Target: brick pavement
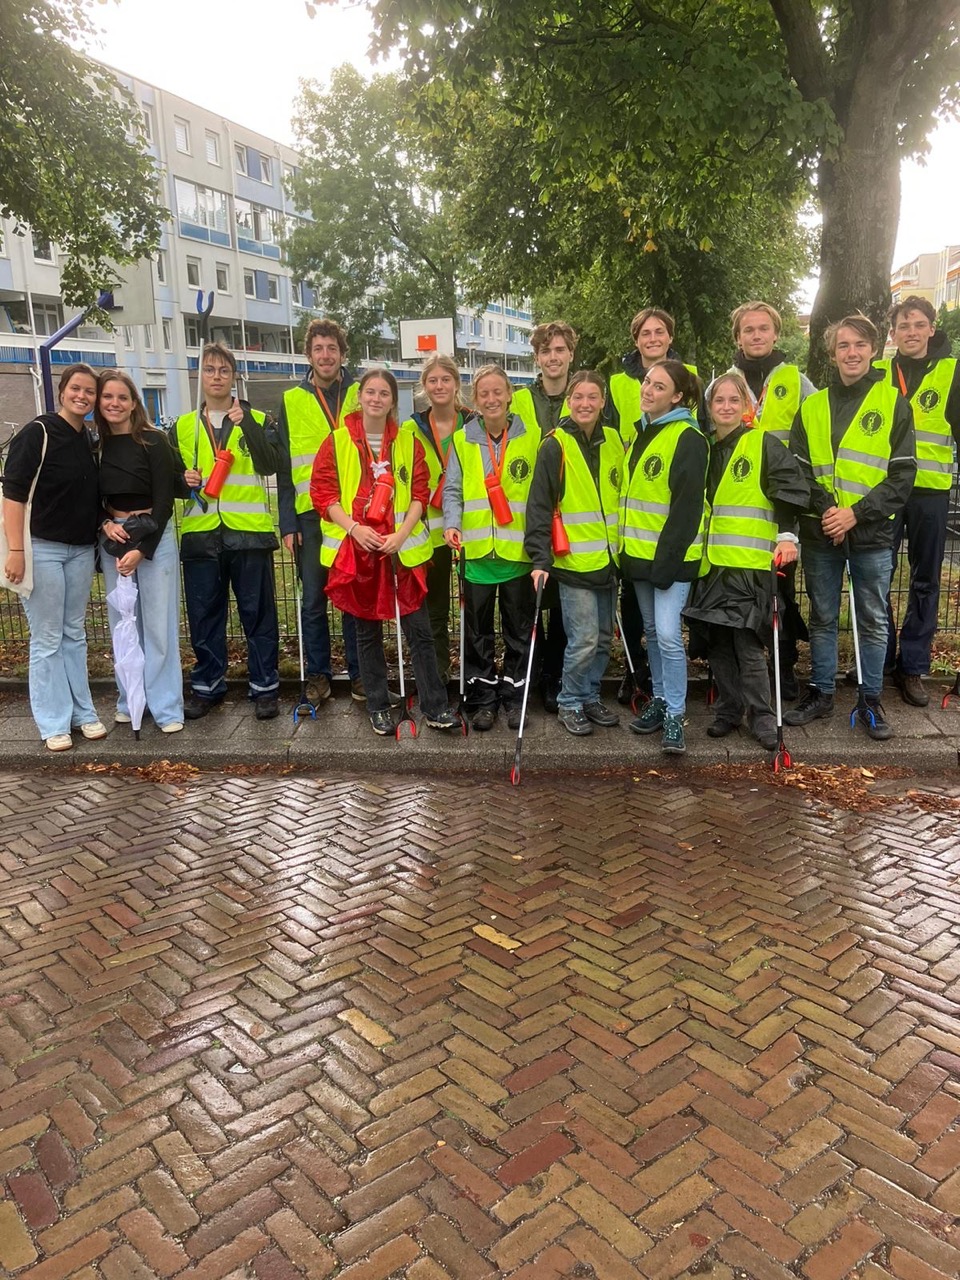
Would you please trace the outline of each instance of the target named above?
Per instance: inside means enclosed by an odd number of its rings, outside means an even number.
[[[177,787],[106,775],[84,778],[5,775],[0,791],[0,1273],[37,1280],[245,1280],[550,1277],[940,1280],[960,1274],[960,927],[958,819],[897,807],[873,816],[821,810],[798,793],[708,779],[532,778],[521,790],[468,778],[206,777]]]

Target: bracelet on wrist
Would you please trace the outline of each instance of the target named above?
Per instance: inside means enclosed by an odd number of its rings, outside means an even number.
[[[18,553],[23,554],[25,549],[21,548],[16,548],[8,547],[8,553]]]
[[[359,525],[359,521],[355,521],[351,525],[347,531],[347,537],[351,537],[354,530]]]

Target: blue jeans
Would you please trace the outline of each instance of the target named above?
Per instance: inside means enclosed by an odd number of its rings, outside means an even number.
[[[143,558],[134,576],[138,588],[137,615],[138,630],[145,660],[144,677],[147,706],[157,726],[183,721],[183,678],[179,641],[180,599],[180,566],[174,525],[169,521],[152,560]],[[116,558],[104,552],[102,556],[103,573],[108,593],[114,590],[119,577]],[[123,688],[118,685],[117,711],[127,715],[129,710]],[[108,602],[108,619],[112,635],[120,617]]]
[[[832,694],[835,690],[838,656],[837,647],[839,618],[846,555],[843,548],[804,542],[802,549],[802,562],[806,587],[810,603],[809,638],[811,657],[811,684],[823,693]],[[891,552],[888,547],[874,550],[852,551],[849,555],[858,627],[863,689],[868,697],[879,698],[882,690],[883,670],[888,634],[888,605],[891,569]]]
[[[679,717],[684,716],[687,687],[687,660],[682,637],[681,618],[692,584],[688,582],[678,582],[665,589],[654,588],[650,582],[637,580],[633,583],[643,620],[654,696],[664,700],[669,715]]]
[[[608,664],[613,631],[617,587],[612,586],[599,590],[571,585],[563,581],[558,581],[563,624],[566,635],[566,647],[563,658],[561,689],[557,699],[560,708],[577,709],[599,700],[602,677]]]
[[[94,723],[98,718],[91,696],[87,668],[87,646],[84,623],[94,572],[94,548],[33,539],[34,587],[30,597],[23,600],[30,631],[29,662],[29,687],[31,710],[42,739],[70,732],[72,727]]]
[[[197,660],[190,674],[191,689],[200,699],[219,700],[226,694],[228,592],[232,587],[242,628],[247,639],[249,690],[251,700],[266,695],[276,696],[279,688],[278,664],[279,648],[278,621],[275,599],[272,551],[259,549],[224,551],[217,557],[184,560],[183,565],[185,594],[191,642]]]
[[[305,669],[307,676],[331,675],[331,648],[328,615],[328,602],[325,590],[329,570],[320,564],[321,528],[319,515],[309,511],[297,515],[298,528],[302,538],[300,553],[300,571],[302,592],[301,619],[303,634]],[[356,624],[353,616],[343,613],[342,617],[345,654],[350,680],[360,678]]]

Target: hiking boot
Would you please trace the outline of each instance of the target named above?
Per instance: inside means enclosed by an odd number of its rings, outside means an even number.
[[[506,721],[508,729],[515,731],[520,730],[522,711],[520,704],[506,708]]]
[[[278,696],[271,694],[257,697],[254,701],[255,714],[257,721],[264,721],[271,720],[278,717],[279,711]]]
[[[887,740],[895,736],[894,728],[886,721],[883,709],[879,699],[866,697],[866,708],[859,708],[856,712],[857,721],[861,724],[871,739],[882,741]]]
[[[818,718],[826,718],[832,716],[834,711],[834,695],[821,692],[817,687],[811,684],[795,708],[785,713],[783,717],[783,723],[793,726],[805,725]]]
[[[205,717],[219,703],[220,699],[206,699],[192,692],[184,707],[185,719],[194,720]]]
[[[602,727],[614,727],[619,725],[619,716],[610,710],[599,700],[585,704],[582,709],[583,713],[590,722]]]
[[[706,733],[708,737],[715,739],[719,739],[727,736],[739,728],[739,722],[732,722],[724,718],[718,717],[707,727]]]
[[[632,732],[642,735],[655,733],[663,727],[666,716],[666,704],[663,699],[654,697],[649,701],[638,716],[630,722],[629,727]]]
[[[592,734],[593,726],[582,708],[559,708],[557,715],[558,722],[570,733],[576,736],[586,736]]]
[[[907,674],[898,670],[894,676],[894,681],[901,693],[903,701],[909,705],[923,708],[929,704],[929,695],[923,684],[922,677],[917,674]]]
[[[308,677],[305,688],[306,699],[316,707],[322,702],[330,698],[331,694],[331,683],[328,676],[322,674]]]
[[[682,754],[686,751],[682,717],[665,714],[663,721],[663,728],[661,740],[661,748],[664,753],[671,754]]]
[[[481,732],[489,731],[493,728],[496,720],[496,713],[494,709],[490,707],[480,707],[473,715],[471,721],[471,725],[474,730]]]
[[[388,708],[370,713],[370,719],[371,725],[375,733],[382,736],[387,736],[395,733],[395,726],[392,713]]]
[[[555,676],[544,676],[541,680],[540,687],[541,697],[544,710],[554,715],[558,710],[558,699],[561,683]]]
[[[461,725],[460,719],[456,712],[448,707],[438,714],[433,716],[426,716],[426,722],[427,726],[433,729],[446,731],[450,730],[459,729]]]

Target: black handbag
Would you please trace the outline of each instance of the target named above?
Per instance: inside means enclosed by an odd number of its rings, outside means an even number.
[[[139,549],[140,543],[146,538],[156,533],[159,527],[153,516],[148,513],[144,513],[131,516],[122,521],[116,521],[122,524],[129,537],[129,541],[120,541],[102,536],[101,545],[104,552],[116,558],[122,557],[129,551]]]

